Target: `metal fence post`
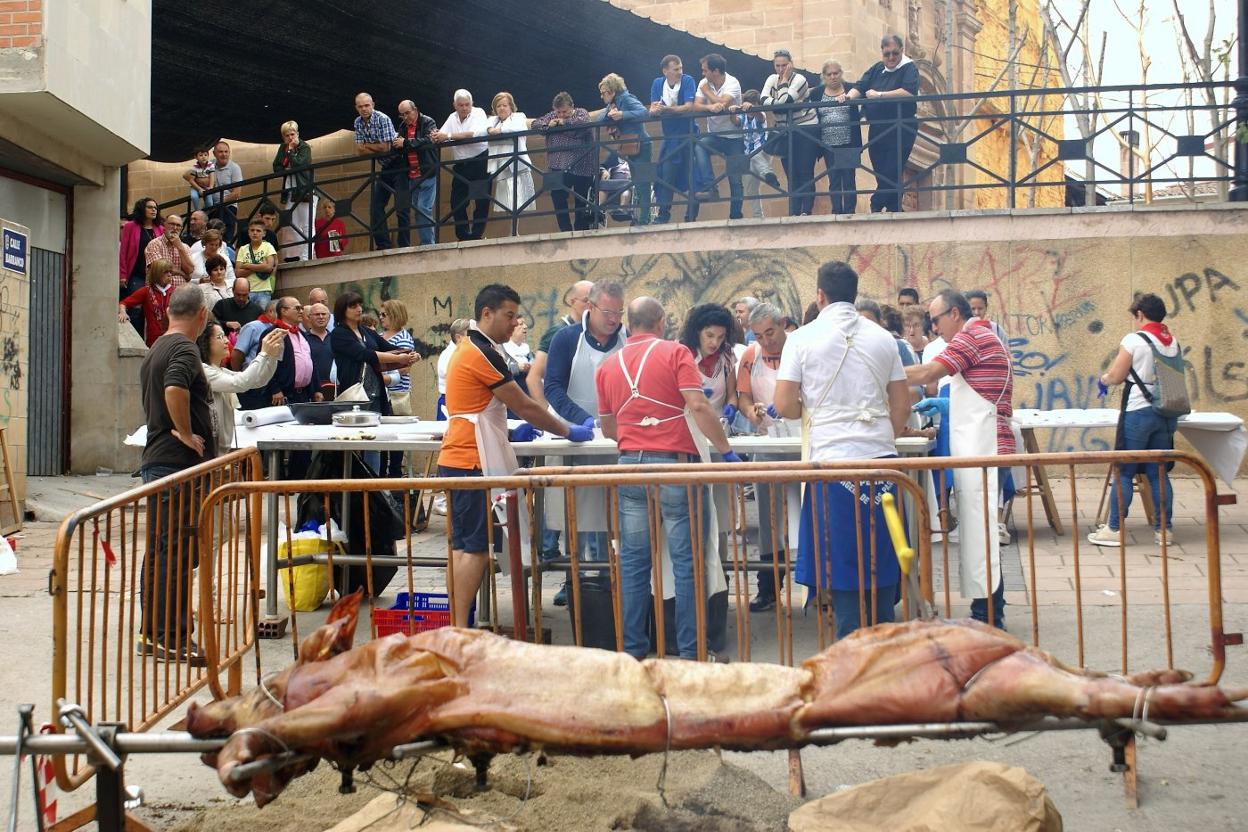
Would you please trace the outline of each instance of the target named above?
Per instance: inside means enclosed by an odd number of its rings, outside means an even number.
[[[1245,39],[1248,34],[1248,0],[1238,0],[1238,75],[1234,83],[1236,92],[1236,96],[1232,104],[1236,115],[1234,175],[1233,186],[1230,192],[1230,200],[1234,202],[1248,202],[1248,82],[1248,50]]]

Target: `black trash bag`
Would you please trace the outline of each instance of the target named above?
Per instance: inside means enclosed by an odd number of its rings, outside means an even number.
[[[728,609],[729,593],[727,589],[709,596],[706,603],[705,620],[707,647],[709,652],[717,654],[724,652],[727,640]],[[664,613],[665,649],[667,655],[679,655],[676,627],[676,603],[674,598],[664,599]],[[652,642],[652,649],[657,651],[657,638],[653,638],[653,614],[651,618]]]
[[[614,651],[616,647],[616,634],[614,614],[612,603],[610,577],[607,573],[585,574],[586,565],[582,565],[580,579],[580,611],[582,630],[582,646],[599,648]],[[573,630],[574,639],[576,634],[576,625],[571,585],[568,586],[569,601],[567,607]],[[570,574],[568,579],[569,585],[572,579]]]
[[[346,530],[347,539],[346,550],[352,555],[392,556],[396,554],[395,541],[405,539],[408,533],[404,519],[401,501],[388,491],[375,491],[368,494],[371,550],[365,546],[364,515],[364,493],[356,492],[350,493],[350,526]],[[296,528],[311,520],[323,525],[325,499],[327,495],[332,518],[341,528],[341,497],[335,494],[303,493],[298,499]],[[341,452],[315,452],[308,467],[306,479],[339,479],[342,475]],[[345,595],[360,589],[368,592],[367,565],[352,565],[335,569],[334,584]],[[373,596],[381,596],[397,572],[399,567],[374,564],[372,570]],[[357,454],[352,453],[351,478],[356,479],[378,478],[378,474]]]

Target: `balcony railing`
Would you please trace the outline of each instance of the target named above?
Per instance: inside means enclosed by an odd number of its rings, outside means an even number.
[[[420,244],[422,238],[442,242],[473,236],[473,211],[485,212],[493,235],[549,230],[552,216],[563,228],[594,228],[609,220],[635,224],[697,219],[705,206],[728,203],[731,217],[745,212],[738,198],[773,204],[767,214],[826,212],[825,196],[835,207],[865,210],[864,198],[900,187],[901,210],[1018,209],[1184,200],[1223,201],[1234,182],[1235,113],[1229,83],[1189,83],[1083,88],[1047,88],[913,97],[918,110],[913,118],[883,112],[880,99],[853,101],[867,120],[825,135],[820,126],[788,130],[784,122],[806,110],[817,115],[843,105],[827,102],[752,108],[768,121],[775,178],[766,177],[755,153],[747,153],[743,133],[706,132],[707,113],[551,128],[445,142],[437,147],[433,208],[427,218],[414,209],[404,153],[330,158],[305,167],[248,179],[230,187],[231,199],[222,200],[224,187],[207,192],[211,214],[222,218],[243,239],[247,221],[267,202],[278,208],[284,256],[312,257],[315,232],[310,218],[317,204],[329,199],[346,228],[346,239],[365,239],[370,249]],[[613,153],[626,157],[631,175],[624,184],[601,179],[600,162]],[[312,197],[301,204],[282,199],[287,178],[307,173]],[[876,163],[900,152],[907,158],[900,184]],[[487,150],[472,163],[454,160],[454,147],[485,143]],[[577,139],[559,148],[542,146],[558,133],[572,133]],[[587,183],[566,171],[579,165],[600,173]],[[189,198],[163,203],[162,211],[188,212]],[[803,154],[815,159],[809,180],[798,171]],[[534,184],[531,196],[514,185],[527,176]],[[648,138],[615,131],[642,125]],[[510,199],[502,197],[500,184],[511,178]],[[563,196],[567,208],[556,208],[551,195]]]

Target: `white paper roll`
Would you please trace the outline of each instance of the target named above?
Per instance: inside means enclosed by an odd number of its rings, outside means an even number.
[[[286,422],[295,420],[288,406],[274,406],[252,410],[245,410],[240,413],[240,423],[249,427],[255,427]]]

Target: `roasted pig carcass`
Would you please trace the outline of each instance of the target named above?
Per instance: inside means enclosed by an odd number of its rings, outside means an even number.
[[[261,806],[308,766],[307,760],[284,764],[275,771],[234,782],[229,773],[238,766],[293,750],[347,766],[368,766],[400,744],[437,738],[467,753],[496,753],[528,748],[575,754],[646,754],[671,749],[722,747],[747,750],[801,745],[815,729],[838,726],[981,720],[1015,724],[1048,716],[1103,718],[1132,717],[1147,703],[1149,716],[1161,719],[1215,719],[1243,713],[1232,703],[1248,694],[1186,683],[1186,673],[1165,671],[1121,677],[1075,671],[1002,631],[973,622],[915,621],[863,629],[794,668],[763,664],[708,664],[662,659],[638,661],[626,655],[594,649],[532,645],[478,631],[444,628],[407,637],[396,634],[347,651],[342,642],[354,627],[356,609],[336,610],[328,624],[305,639],[296,665],[266,680],[263,691],[191,710],[187,727],[196,736],[231,736],[224,748],[209,761],[232,794],[253,793]]]

